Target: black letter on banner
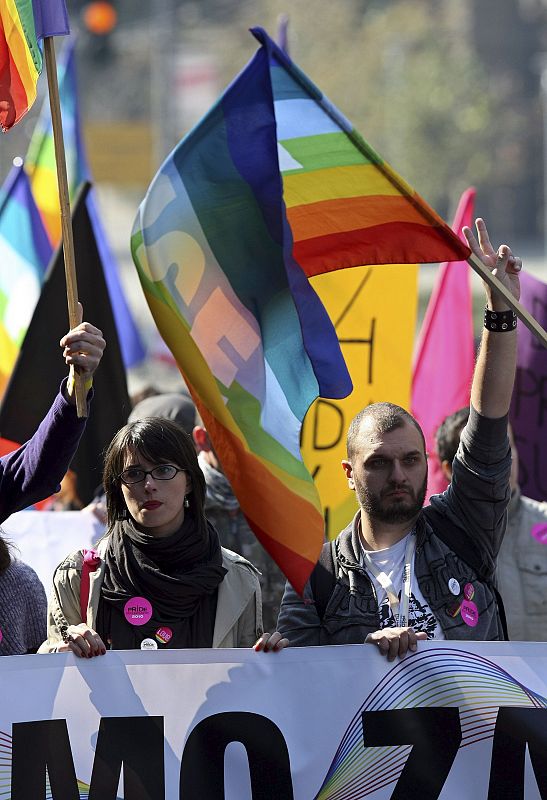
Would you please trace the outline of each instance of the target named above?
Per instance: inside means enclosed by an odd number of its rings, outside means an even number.
[[[372,318],[370,326],[370,337],[367,339],[359,339],[339,338],[339,343],[341,346],[350,344],[363,345],[368,345],[369,349],[368,362],[368,367],[365,371],[367,375],[367,382],[369,385],[373,383],[373,373],[375,334],[375,327],[376,319]]]
[[[285,740],[279,728],[265,716],[247,712],[226,712],[213,715],[198,723],[189,736],[184,748],[181,765],[180,800],[224,800],[224,766],[225,750],[228,744],[235,741],[241,742],[247,750],[253,800],[293,800],[293,791],[289,755]]]
[[[46,797],[46,766],[49,778],[52,800],[79,800],[79,793],[67,728],[66,720],[45,720],[39,721],[13,724],[11,797],[15,800],[40,800]]]
[[[89,800],[116,800],[122,764],[123,762],[124,800],[165,800],[164,753],[164,732],[163,717],[159,716],[137,717],[101,718],[90,786]]]
[[[327,450],[336,447],[343,437],[345,433],[345,424],[343,411],[334,403],[318,397],[314,409],[313,438],[313,448],[316,450]],[[320,443],[320,410],[322,406],[332,409],[337,416],[338,428],[336,433],[329,442]]]
[[[413,744],[413,747],[391,796],[391,800],[436,800],[439,796],[458,751],[461,741],[461,729],[458,707],[430,707],[366,712],[362,713],[364,747],[378,747]]]
[[[499,709],[494,734],[488,800],[520,800],[524,799],[525,753],[527,743],[530,757],[541,799],[547,799],[547,709],[537,708],[518,708],[504,707]]]

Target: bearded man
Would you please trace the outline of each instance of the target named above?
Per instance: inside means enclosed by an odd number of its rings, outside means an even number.
[[[517,330],[516,317],[504,298],[485,283],[486,303],[484,327],[472,385],[470,413],[453,466],[453,479],[445,493],[432,497],[430,506],[423,508],[427,482],[427,458],[423,433],[415,419],[405,410],[388,402],[369,405],[353,419],[347,435],[347,459],[341,462],[350,488],[356,492],[359,508],[353,520],[334,542],[326,544],[302,598],[287,584],[278,621],[278,629],[293,645],[372,643],[390,660],[417,649],[419,639],[499,640],[505,636],[493,579],[497,554],[505,531],[511,459],[507,430],[507,419],[515,375]],[[483,220],[477,220],[478,242],[470,229],[463,229],[472,250],[518,300],[520,262],[505,245],[494,251]]]

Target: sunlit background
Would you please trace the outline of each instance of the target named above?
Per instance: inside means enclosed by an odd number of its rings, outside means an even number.
[[[487,219],[495,241],[507,240],[526,256],[538,276],[545,279],[543,256],[547,214],[544,199],[546,149],[544,98],[547,93],[547,0],[298,0],[291,2],[276,0],[113,0],[106,2],[67,0],[73,34],[78,36],[77,63],[84,138],[91,169],[98,191],[102,218],[119,261],[124,287],[143,331],[151,355],[162,356],[162,348],[145,305],[129,253],[129,236],[136,210],[154,173],[179,139],[198,120],[258,47],[248,28],[259,24],[277,39],[282,15],[288,15],[287,41],[290,55],[357,127],[361,134],[450,222],[460,194],[469,184],[478,187],[476,211]],[[24,120],[0,140],[0,179],[6,176],[16,155],[24,158],[41,104],[40,98]],[[165,353],[166,374],[154,372],[162,390],[178,379]],[[42,100],[47,89],[45,75],[38,82]],[[131,380],[145,380],[137,369]],[[56,39],[58,54],[64,41]]]

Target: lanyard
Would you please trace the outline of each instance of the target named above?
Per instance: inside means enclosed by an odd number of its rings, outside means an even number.
[[[409,604],[411,591],[412,577],[412,566],[416,545],[416,534],[410,534],[406,545],[402,584],[402,604],[400,603],[398,595],[390,578],[382,571],[377,568],[370,556],[368,552],[364,551],[364,556],[367,568],[374,576],[387,594],[389,605],[398,627],[407,627],[409,623]]]

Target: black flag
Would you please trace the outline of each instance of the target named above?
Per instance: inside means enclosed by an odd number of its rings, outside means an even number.
[[[84,308],[84,319],[101,329],[107,344],[101,363],[94,377],[95,392],[86,428],[71,466],[77,476],[77,488],[80,499],[86,504],[92,499],[94,491],[101,481],[103,453],[116,431],[126,423],[130,408],[125,372],[104,273],[86,203],[89,187],[87,183],[79,193],[73,208],[72,218],[79,299]],[[0,408],[0,436],[21,443],[30,438],[47,412],[63,379],[68,373],[58,341],[69,330],[63,252],[60,246],[53,257],[36,307]]]

